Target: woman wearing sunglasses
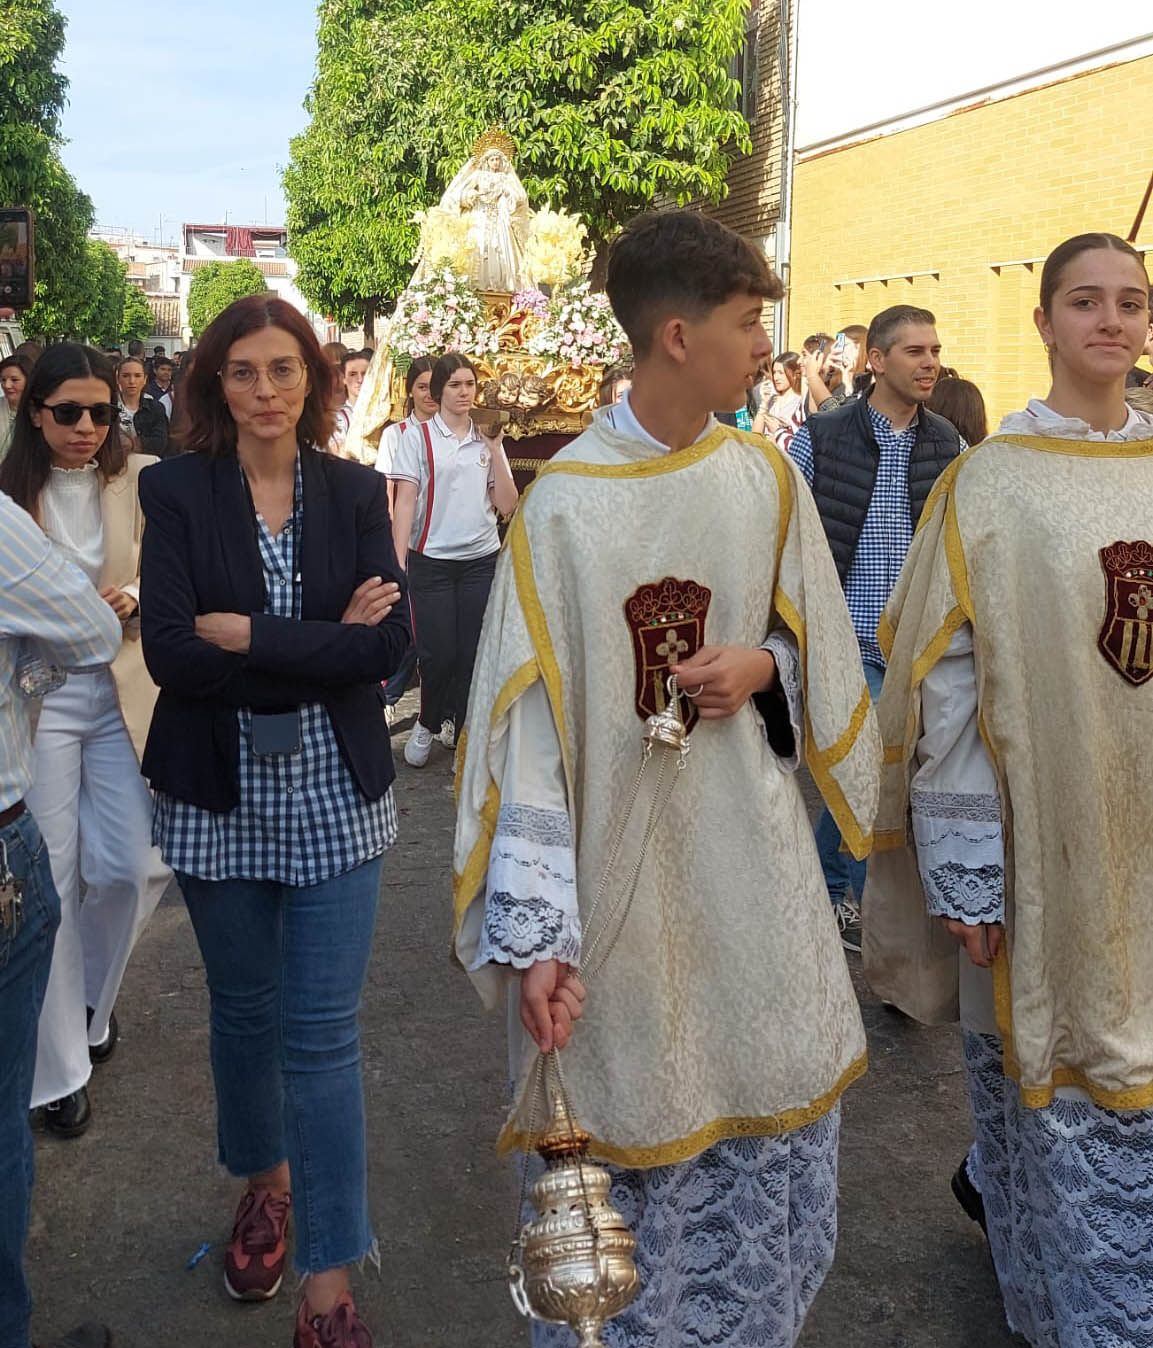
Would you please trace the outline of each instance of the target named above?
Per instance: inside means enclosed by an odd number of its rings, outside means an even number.
[[[283,300],[261,294],[234,302],[205,331],[182,391],[182,454],[161,463],[142,480],[145,531],[142,582],[145,655],[161,690],[143,766],[156,792],[155,835],[180,882],[204,960],[211,1003],[211,1057],[216,1089],[220,1161],[245,1184],[224,1258],[225,1289],[237,1300],[260,1301],[274,1297],[283,1279],[290,1208],[295,1208],[295,1265],[303,1281],[293,1348],[372,1348],[350,1295],[349,1266],[377,1252],[368,1212],[358,1012],[370,953],[384,852],[395,840],[394,770],[380,690],[410,644],[402,577],[393,549],[385,479],[370,469],[321,452],[332,432],[332,370],[305,318]]]
[[[139,473],[156,459],[126,452],[120,436],[113,367],[106,357],[87,347],[67,343],[49,347],[32,371],[14,423],[11,448],[0,469],[0,486],[86,574],[124,626],[124,642],[113,666],[68,672],[62,685],[45,695],[35,737],[34,785],[27,799],[46,841],[62,914],[42,1013],[32,1105],[44,1107],[45,1127],[63,1137],[79,1136],[92,1121],[87,1086],[93,1062],[104,1062],[114,1050],[118,1033],[113,1008],[132,948],[171,876],[150,840],[151,803],[129,727],[142,745],[156,691],[145,670],[139,642],[138,603],[139,548],[143,522],[137,495]]]

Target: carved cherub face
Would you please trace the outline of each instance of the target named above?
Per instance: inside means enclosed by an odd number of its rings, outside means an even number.
[[[528,410],[538,410],[546,405],[552,396],[552,390],[545,380],[535,375],[530,375],[524,380],[521,398],[521,405]]]

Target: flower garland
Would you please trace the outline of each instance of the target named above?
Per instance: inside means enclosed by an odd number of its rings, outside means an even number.
[[[551,302],[546,316],[539,318],[527,340],[527,348],[532,355],[568,363],[574,369],[583,366],[612,366],[620,363],[629,352],[629,342],[614,315],[607,296],[602,292],[592,292],[586,279],[564,291]]]
[[[399,357],[439,356],[451,350],[474,356],[483,355],[497,350],[497,337],[490,327],[486,308],[467,280],[450,266],[439,266],[425,279],[412,285],[399,297],[388,338],[389,347]]]

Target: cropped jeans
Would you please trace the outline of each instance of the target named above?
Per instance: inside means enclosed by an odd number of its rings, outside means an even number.
[[[846,899],[851,891],[859,902],[863,896],[867,866],[865,861],[858,861],[850,854],[842,850],[842,835],[829,809],[825,807],[817,824],[815,835],[820,862],[831,902],[835,905]],[[880,696],[885,670],[880,666],[865,660],[864,669],[867,684],[874,703]]]
[[[47,985],[61,905],[51,876],[48,849],[32,816],[27,812],[0,831],[0,838],[11,874],[23,884],[20,913],[6,927],[0,922],[0,1348],[28,1348],[31,1300],[24,1273],[23,1260],[34,1174],[34,1146],[28,1118],[37,1048],[37,1024]]]
[[[372,944],[383,859],[378,857],[327,881],[299,887],[258,880],[209,881],[179,873],[178,878],[204,960],[211,1003],[211,1059],[217,1097],[219,1160],[236,1176],[245,1177],[271,1170],[287,1159],[291,1172],[296,1239],[293,1264],[302,1276],[341,1267],[376,1253],[367,1202],[365,1118],[361,1065],[359,1007]]]

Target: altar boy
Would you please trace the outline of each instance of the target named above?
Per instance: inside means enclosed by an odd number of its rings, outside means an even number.
[[[795,771],[802,752],[854,855],[868,852],[879,772],[879,743],[854,634],[822,528],[803,478],[769,441],[717,424],[710,409],[738,405],[771,353],[763,307],[784,292],[760,253],[737,235],[697,212],[673,211],[636,220],[613,246],[606,290],[635,351],[634,386],[543,470],[515,518],[498,569],[476,668],[461,778],[455,852],[456,952],[490,1005],[507,993],[518,1007],[516,1095],[501,1146],[528,1147],[536,1053],[558,1046],[574,1112],[614,1174],[614,1200],[637,1236],[642,1291],[605,1333],[613,1348],[681,1348],[695,1344],[792,1346],[834,1255],[839,1096],[865,1069],[865,1039]],[[627,878],[643,851],[637,889],[619,934],[605,932],[594,965],[611,952],[586,989],[580,961],[613,909],[616,880],[586,927],[637,776],[645,718],[662,709],[673,673],[682,689],[692,749],[647,847],[631,827],[614,874]],[[562,1345],[564,1333],[536,1325],[537,1345]]]

